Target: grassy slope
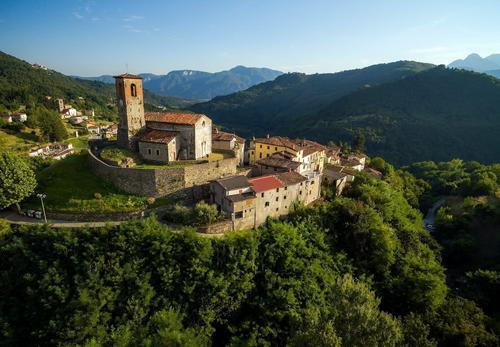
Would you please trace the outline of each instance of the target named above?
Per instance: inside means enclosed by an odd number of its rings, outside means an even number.
[[[46,202],[47,210],[53,212],[95,213],[108,212],[123,212],[140,210],[146,207],[146,198],[134,196],[118,192],[114,187],[95,176],[91,171],[87,161],[86,154],[80,154],[68,157],[43,170],[39,175],[38,179],[39,185],[38,190],[47,195]],[[31,205],[38,207],[38,201],[32,201]],[[95,197],[95,193],[101,194],[102,198],[99,199]]]

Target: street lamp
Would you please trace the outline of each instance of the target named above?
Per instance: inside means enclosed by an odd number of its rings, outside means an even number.
[[[41,201],[41,203],[44,219],[45,224],[47,224],[47,220],[44,206],[43,199],[47,197],[46,196],[45,194],[40,193],[36,195],[38,196],[36,197],[39,197]]]

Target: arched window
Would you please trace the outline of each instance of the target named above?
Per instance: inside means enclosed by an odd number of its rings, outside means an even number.
[[[205,121],[202,122],[202,127],[205,127]]]
[[[136,97],[137,95],[137,91],[136,86],[135,84],[131,84],[131,96]]]

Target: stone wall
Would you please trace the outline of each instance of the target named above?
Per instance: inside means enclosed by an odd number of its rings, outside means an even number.
[[[228,220],[224,220],[224,221],[214,224],[206,226],[201,226],[197,228],[197,231],[201,233],[212,234],[222,234],[228,231],[232,231],[233,229],[233,225],[232,221]]]
[[[157,197],[173,196],[185,199],[201,200],[208,197],[209,189],[209,181],[223,177],[233,175],[237,173],[238,158],[233,158],[225,159],[218,161],[195,164],[189,166],[176,168],[153,168],[149,169],[125,168],[109,165],[96,156],[92,151],[89,151],[89,162],[92,169],[96,175],[111,183],[118,189],[131,194],[137,195]]]

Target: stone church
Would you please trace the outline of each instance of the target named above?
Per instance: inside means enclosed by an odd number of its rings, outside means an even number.
[[[118,112],[120,120],[117,135],[118,144],[122,147],[138,152],[142,158],[148,161],[162,163],[169,163],[181,160],[196,160],[206,158],[212,151],[212,120],[204,114],[144,112],[144,102],[142,82],[142,77],[127,73],[118,76],[114,76],[116,89]]]

